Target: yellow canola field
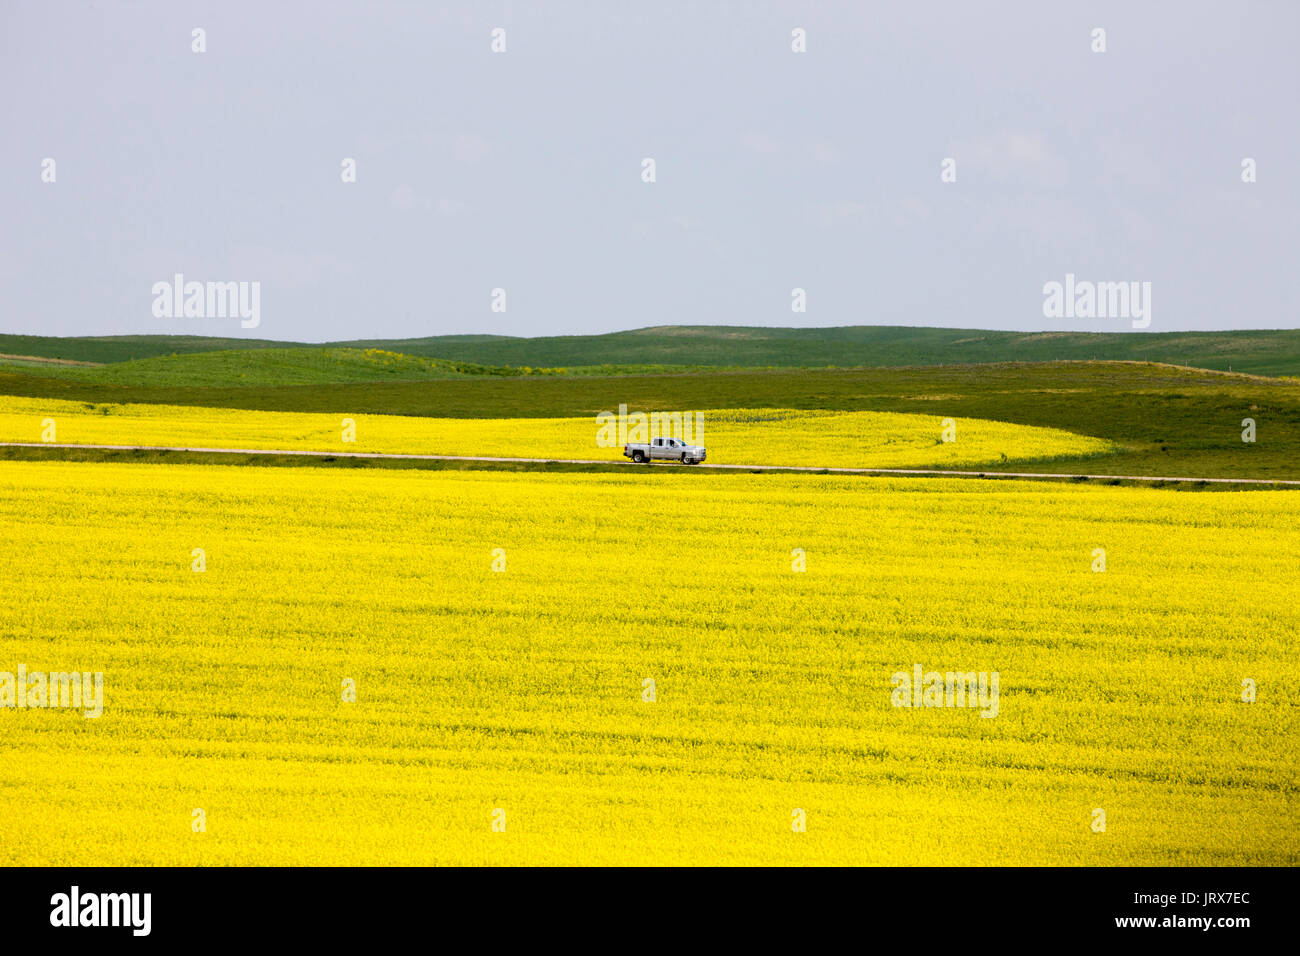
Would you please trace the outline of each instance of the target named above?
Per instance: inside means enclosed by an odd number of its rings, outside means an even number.
[[[1289,492],[1177,493],[1136,488],[794,475],[577,474],[332,470],[0,461],[0,670],[103,672],[103,716],[90,720],[74,709],[0,707],[5,772],[0,790],[0,861],[6,864],[1297,864],[1297,816],[1297,503]],[[997,716],[966,706],[896,707],[892,674],[923,670],[999,673]]]
[[[96,404],[62,400],[0,397],[0,441],[65,443],[393,453],[624,461],[618,430],[609,430],[616,447],[600,447],[596,418],[447,419],[406,416],[298,413],[140,404]],[[703,410],[703,440],[712,463],[844,467],[893,467],[974,466],[1022,460],[1106,455],[1115,450],[1111,442],[1058,430],[975,419],[953,419],[952,441],[944,441],[944,417],[880,412],[831,412],[778,409],[740,410]],[[344,441],[345,419],[351,420],[353,441]]]

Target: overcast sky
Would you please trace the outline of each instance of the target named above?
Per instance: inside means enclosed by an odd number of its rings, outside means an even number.
[[[315,341],[480,332],[520,335],[590,333],[665,324],[822,326],[868,324],[1130,331],[1128,319],[1046,319],[1043,284],[1064,279],[1151,282],[1151,331],[1299,326],[1295,278],[1300,239],[1300,3],[1152,3],[580,2],[350,3],[14,2],[0,3],[0,331],[56,335],[170,332]],[[260,326],[243,330],[238,318],[155,318],[153,286],[179,273],[188,281],[260,282]],[[792,312],[792,288],[806,289],[806,312]],[[1242,182],[1243,159],[1255,159],[1257,182]],[[941,182],[942,162],[954,158],[957,182]],[[505,28],[505,53],[491,51],[495,27]],[[806,53],[792,51],[794,29],[806,30]],[[494,288],[506,289],[504,313],[491,310]],[[655,159],[655,183],[643,182],[643,158]],[[342,182],[346,158],[356,161],[356,183]],[[206,52],[194,53],[193,29],[205,30]],[[1105,29],[1105,53],[1092,52],[1096,27]]]

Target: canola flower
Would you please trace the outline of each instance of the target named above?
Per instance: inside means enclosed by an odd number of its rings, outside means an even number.
[[[57,443],[401,453],[623,461],[622,446],[600,447],[597,418],[446,419],[405,416],[273,412],[141,404],[99,404],[40,398],[0,397],[0,441],[33,442],[51,439]],[[1112,442],[1059,430],[983,420],[939,416],[880,412],[829,412],[780,409],[702,410],[709,461],[719,463],[846,467],[896,467],[973,466],[1029,460],[1099,456],[1118,450]]]
[[[73,709],[0,707],[6,771],[0,793],[0,860],[7,864],[1149,864],[1297,864],[1297,717],[1296,497],[1286,491],[1177,493],[1140,488],[842,476],[717,474],[702,482],[679,475],[378,471],[54,462],[0,462],[0,670],[102,672],[104,712],[94,720]],[[914,668],[999,674],[998,708],[896,707],[891,676]]]

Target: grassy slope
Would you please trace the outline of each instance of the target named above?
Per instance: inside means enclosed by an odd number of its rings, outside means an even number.
[[[388,342],[355,343],[491,364],[575,365],[597,362],[699,365],[880,367],[1016,361],[1031,362],[1062,360],[1127,360],[1152,361],[1257,374],[1300,374],[1300,330],[1251,330],[1220,332],[1121,333],[1024,332],[879,326],[857,326],[812,329],[717,327],[661,327],[593,336],[572,336],[529,339],[491,336],[449,336]]]
[[[152,402],[252,409],[471,417],[565,417],[616,409],[621,402],[641,410],[771,407],[880,410],[982,418],[1056,428],[1120,442],[1130,450],[1106,459],[1106,473],[1127,474],[1300,478],[1300,383],[1146,364],[1112,363],[1050,363],[922,368],[704,373],[596,378],[530,377],[518,378],[474,377],[436,381],[228,388],[110,386],[0,372],[0,394],[45,396],[95,402]],[[1247,416],[1257,420],[1259,433],[1256,444],[1242,443],[1240,422]],[[1070,473],[1070,464],[1041,463],[1034,470]]]
[[[97,384],[159,387],[176,386],[263,386],[421,380],[493,375],[556,374],[578,375],[662,371],[662,366],[544,369],[493,366],[393,352],[379,349],[279,347],[195,353],[180,353],[95,366],[60,364],[35,364],[31,361],[0,356],[0,370],[18,372]]]
[[[136,335],[81,337],[56,337],[2,334],[0,338],[0,354],[47,357],[104,363],[120,362],[167,355],[236,349],[240,350],[295,346],[299,343],[246,338],[229,338],[175,335]]]
[[[91,383],[148,386],[190,385],[195,386],[256,386],[442,378],[474,373],[480,366],[465,368],[463,363],[375,350],[343,349],[261,348],[254,350],[235,350],[167,355],[91,367],[74,365],[42,366],[38,372],[28,363],[20,370],[46,376]],[[0,358],[0,367],[10,363]]]
[[[686,370],[678,367],[651,364],[586,366],[551,368],[524,366],[494,366],[391,351],[387,349],[301,346],[178,353],[91,366],[65,359],[33,358],[0,353],[0,371],[19,372],[90,383],[155,387],[178,386],[261,386],[427,380],[471,376],[566,375],[575,376],[652,373]]]
[[[1141,360],[1270,375],[1300,375],[1300,329],[1205,332],[1133,333],[1020,332],[880,326],[858,326],[812,329],[706,326],[668,326],[599,335],[522,338],[481,335],[464,335],[395,340],[361,340],[330,345],[381,349],[487,365],[575,366],[628,365],[839,367],[1073,360]],[[133,336],[70,338],[0,335],[0,353],[108,362],[201,351],[282,347],[295,344],[251,339],[219,339],[190,336]]]

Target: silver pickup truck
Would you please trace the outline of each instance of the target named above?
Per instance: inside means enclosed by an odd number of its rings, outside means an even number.
[[[685,464],[696,464],[706,459],[706,449],[702,446],[689,445],[677,438],[653,438],[650,443],[631,443],[624,446],[623,455],[639,463],[655,460],[666,460],[679,461]]]

